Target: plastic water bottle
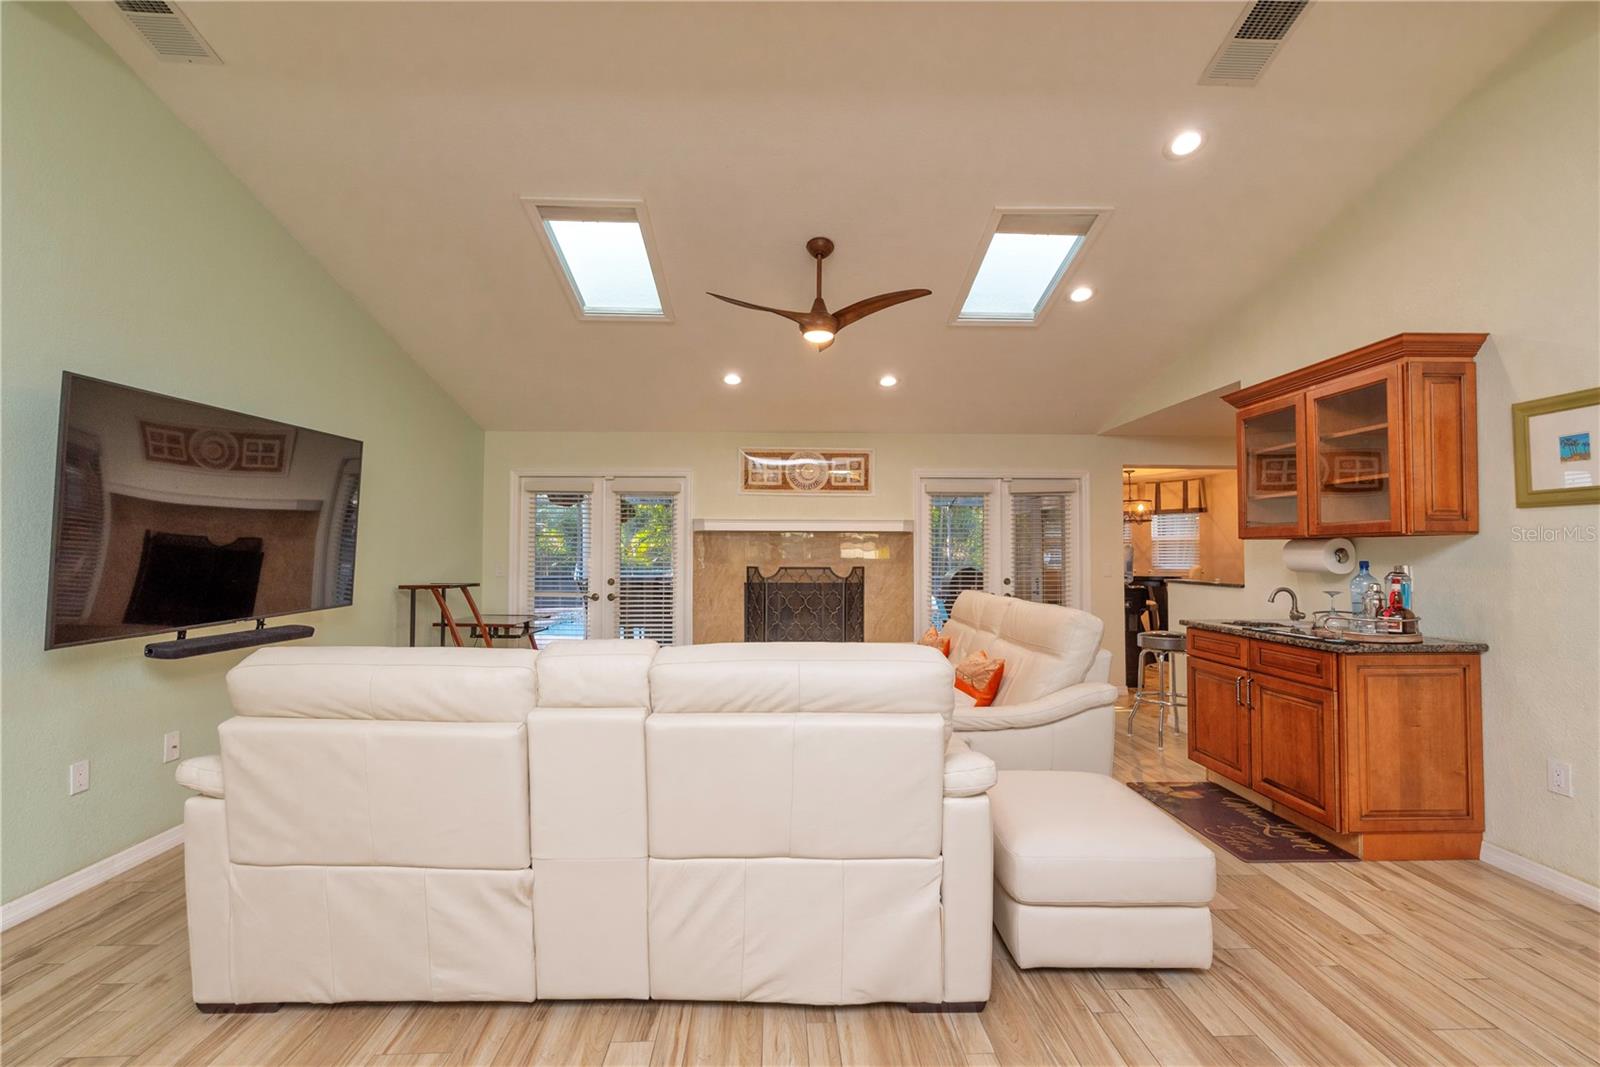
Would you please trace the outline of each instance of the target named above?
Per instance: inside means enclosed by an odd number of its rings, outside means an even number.
[[[1380,582],[1370,573],[1369,561],[1363,560],[1359,562],[1359,570],[1349,583],[1351,610],[1354,614],[1362,616],[1375,616],[1377,607],[1382,603]]]

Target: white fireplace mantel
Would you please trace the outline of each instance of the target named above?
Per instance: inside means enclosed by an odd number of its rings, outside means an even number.
[[[692,526],[696,531],[715,532],[835,533],[914,533],[913,519],[808,519],[756,518],[751,519],[695,519]]]

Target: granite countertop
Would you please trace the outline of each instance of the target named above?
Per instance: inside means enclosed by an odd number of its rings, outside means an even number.
[[[1370,642],[1316,637],[1306,633],[1254,629],[1219,620],[1199,620],[1179,619],[1179,625],[1189,628],[1210,630],[1253,639],[1343,654],[1375,654],[1392,653],[1415,654],[1472,654],[1488,652],[1488,644],[1445,637],[1425,636],[1421,643]]]

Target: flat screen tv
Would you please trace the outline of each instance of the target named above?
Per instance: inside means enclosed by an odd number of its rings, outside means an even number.
[[[66,372],[63,381],[57,459],[46,649],[348,606],[353,597],[362,443],[352,439]]]

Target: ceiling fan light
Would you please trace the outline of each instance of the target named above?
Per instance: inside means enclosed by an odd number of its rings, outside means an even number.
[[[827,343],[832,341],[835,336],[833,332],[823,328],[803,329],[803,337],[807,342],[818,345]]]

